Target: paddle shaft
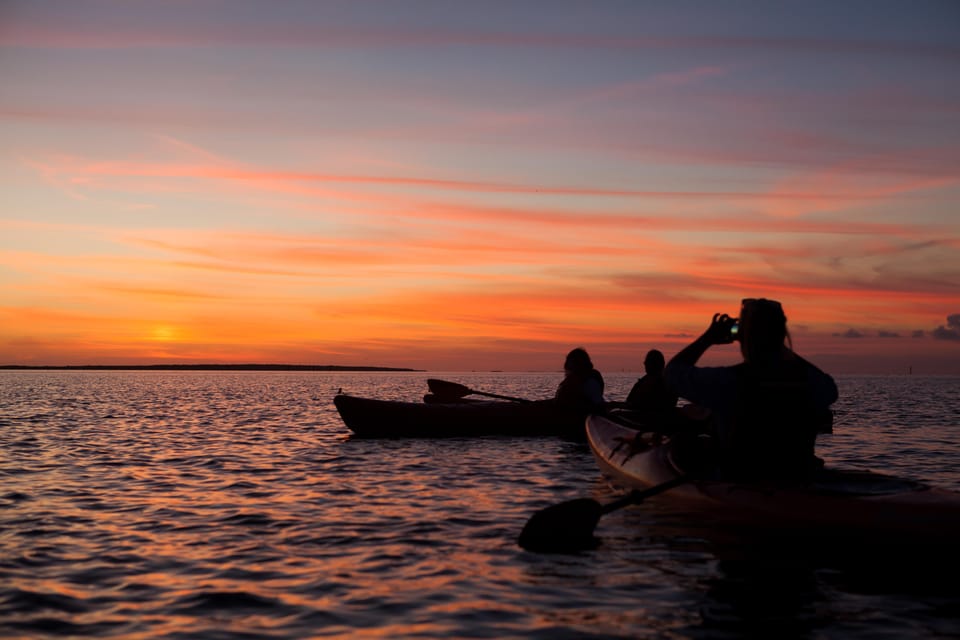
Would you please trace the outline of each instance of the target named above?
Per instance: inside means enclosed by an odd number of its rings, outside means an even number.
[[[646,499],[692,480],[691,476],[680,476],[671,480],[644,490],[635,490],[615,501],[605,504],[589,498],[575,499],[540,510],[531,517],[522,530],[518,542],[522,548],[533,551],[560,552],[589,548],[595,544],[594,530],[602,516],[623,507],[639,503]]]
[[[427,379],[429,389],[437,396],[442,396],[458,398],[468,395],[477,395],[518,402],[529,402],[531,400],[498,394],[485,392],[474,390],[464,385],[457,383],[443,380],[433,379]]]
[[[519,402],[530,402],[530,400],[521,398],[508,396],[485,392],[473,390],[471,390],[469,395],[476,395]]]
[[[642,490],[633,490],[628,494],[612,502],[601,505],[601,513],[605,515],[624,507],[640,503],[647,498],[652,497],[673,488],[691,481],[692,476],[682,475],[673,479],[655,486]]]

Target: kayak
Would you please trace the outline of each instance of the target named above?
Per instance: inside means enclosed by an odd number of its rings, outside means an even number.
[[[898,539],[948,542],[960,536],[960,494],[931,486],[918,481],[867,471],[824,469],[803,486],[740,483],[715,480],[692,480],[664,493],[686,507],[724,519],[801,532],[826,532],[833,536],[891,536]],[[620,487],[641,490],[673,480],[684,475],[677,463],[679,449],[671,441],[658,442],[656,438],[641,438],[641,444],[632,444],[640,432],[602,416],[590,416],[586,422],[587,440],[603,474]]]
[[[334,397],[334,403],[345,425],[356,435],[362,437],[432,437],[519,436],[558,436],[583,440],[584,416],[561,410],[553,400],[522,402],[452,400],[447,403],[437,402],[435,398],[423,403],[375,399],[339,394]]]

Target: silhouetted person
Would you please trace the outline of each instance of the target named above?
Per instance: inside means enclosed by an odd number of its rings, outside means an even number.
[[[663,421],[671,419],[677,404],[678,395],[668,388],[664,375],[665,359],[661,351],[652,348],[645,356],[644,363],[645,375],[637,380],[629,393],[623,406],[638,415],[641,419],[659,421]]]
[[[604,381],[602,376],[595,368],[586,350],[582,348],[575,348],[567,354],[564,366],[565,375],[556,391],[555,399],[560,406],[573,412],[585,415],[604,412],[606,404],[603,396],[604,390]]]
[[[814,454],[815,439],[829,413],[829,407],[838,397],[837,386],[831,377],[795,353],[786,326],[786,317],[779,302],[762,299],[743,299],[739,321],[724,314],[715,314],[709,327],[702,335],[671,359],[665,370],[666,381],[682,397],[713,411],[716,431],[718,472],[721,478],[732,480],[767,480],[779,482],[802,482],[818,465],[819,460]],[[743,362],[734,366],[698,367],[695,362],[713,345],[730,343],[739,339]]]

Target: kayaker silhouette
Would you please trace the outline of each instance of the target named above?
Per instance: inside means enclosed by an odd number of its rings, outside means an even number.
[[[623,407],[637,413],[639,418],[659,423],[664,423],[671,420],[676,408],[678,397],[676,393],[668,387],[664,376],[665,360],[663,353],[656,349],[652,349],[645,355],[644,364],[645,375],[638,379],[629,392]]]
[[[632,387],[625,401],[607,402],[607,409],[620,409],[615,415],[618,420],[633,424],[645,432],[649,430],[659,436],[671,435],[696,435],[710,430],[710,410],[693,404],[678,405],[678,394],[668,385],[664,375],[665,361],[663,353],[657,349],[650,349],[644,359],[645,373]],[[640,443],[645,447],[647,443]]]
[[[727,480],[797,482],[805,480],[819,465],[813,447],[817,433],[823,431],[824,417],[829,415],[829,406],[839,397],[834,379],[794,352],[781,303],[773,300],[750,298],[742,301],[739,319],[717,313],[704,333],[670,360],[665,370],[666,382],[683,398],[712,411],[716,429],[715,450],[718,477]],[[733,366],[699,367],[695,364],[711,346],[730,343],[739,341],[743,362]]]
[[[564,365],[564,378],[558,386],[555,396],[555,401],[564,409],[581,414],[585,417],[590,414],[604,412],[606,403],[604,397],[604,381],[602,375],[595,368],[589,355],[585,349],[579,347],[572,350],[567,354]]]

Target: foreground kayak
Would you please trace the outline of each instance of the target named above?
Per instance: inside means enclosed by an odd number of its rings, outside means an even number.
[[[693,481],[679,485],[664,494],[695,510],[711,512],[715,516],[762,526],[808,532],[827,532],[831,535],[874,536],[882,535],[911,540],[936,541],[954,540],[960,533],[960,494],[932,487],[917,481],[864,471],[822,470],[811,483],[802,487],[788,487],[707,480]],[[670,444],[632,445],[638,431],[600,416],[591,416],[587,421],[587,440],[602,472],[618,486],[631,489],[644,489],[676,479],[683,474],[674,461],[674,447]]]
[[[345,425],[360,437],[424,437],[503,436],[559,436],[582,440],[584,417],[561,410],[552,400],[525,402],[477,401],[473,402],[453,401],[449,403],[422,403],[372,399],[341,394],[334,397],[334,403]]]

